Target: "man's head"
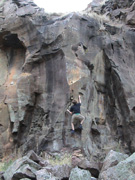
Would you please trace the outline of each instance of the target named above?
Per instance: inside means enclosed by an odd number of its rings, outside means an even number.
[[[77,100],[73,100],[72,102],[74,105],[77,104]]]

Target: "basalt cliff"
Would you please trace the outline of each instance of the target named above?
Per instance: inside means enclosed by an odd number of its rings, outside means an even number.
[[[4,0],[0,2],[0,152],[1,159],[4,155],[5,151],[26,153],[30,150],[34,150],[38,154],[45,151],[58,152],[64,147],[75,149],[81,149],[86,157],[90,160],[98,162],[102,161],[109,150],[116,150],[119,148],[122,152],[130,154],[135,152],[135,51],[135,4],[133,0],[127,0],[123,1],[111,0],[99,6],[91,5],[82,13],[78,13],[74,12],[66,15],[50,14],[45,13],[43,9],[39,8],[32,0]],[[85,118],[82,132],[76,130],[75,136],[71,136],[71,116],[66,111],[71,105],[72,99],[77,99],[80,93],[82,101],[81,111]]]

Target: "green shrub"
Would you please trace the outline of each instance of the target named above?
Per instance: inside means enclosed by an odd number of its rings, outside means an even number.
[[[8,160],[10,161],[2,162],[0,164],[0,171],[6,171],[10,165],[15,161],[12,160]]]
[[[3,5],[5,1],[6,0],[1,0],[0,3],[0,7],[3,6]]]

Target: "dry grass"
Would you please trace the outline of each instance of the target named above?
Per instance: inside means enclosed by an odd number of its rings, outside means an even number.
[[[6,171],[8,168],[13,162],[23,156],[21,154],[19,151],[18,154],[14,153],[13,154],[9,154],[3,157],[3,159],[1,159],[0,164],[0,173],[2,171]]]
[[[66,154],[62,156],[58,155],[54,156],[56,157],[50,157],[49,160],[50,164],[53,165],[65,165],[63,164],[71,165],[71,158],[72,158],[71,154]]]

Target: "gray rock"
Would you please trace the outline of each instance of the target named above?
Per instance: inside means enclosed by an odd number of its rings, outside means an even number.
[[[109,168],[101,173],[99,177],[99,180],[121,180],[125,179],[132,180],[135,178],[135,176],[133,172],[133,170],[135,167],[135,153],[131,155],[131,156],[124,160],[120,162],[115,166]]]
[[[51,174],[59,179],[69,178],[70,174],[71,168],[69,165],[65,164],[66,165],[60,165],[48,166],[44,168],[46,169],[48,173],[52,173]]]
[[[46,160],[45,160],[37,155],[32,149],[30,152],[29,150],[29,154],[28,152],[27,157],[38,164],[43,167],[48,165],[50,163]]]
[[[48,170],[44,169],[42,169],[36,172],[36,179],[39,180],[59,180],[59,179],[55,177],[52,175],[50,175],[52,174],[46,171]]]
[[[35,178],[36,176],[36,171],[37,171],[42,167],[36,163],[28,158],[29,157],[25,156],[24,157],[17,160],[6,170],[3,176],[5,180],[8,180],[20,178]]]
[[[129,13],[128,14],[126,19],[126,23],[129,25],[135,25],[135,11],[133,11]]]
[[[73,169],[72,169],[69,179],[70,180],[91,180],[91,175],[89,171],[80,169],[77,167]]]
[[[93,177],[91,177],[91,180],[97,180],[97,178]]]
[[[99,167],[99,163],[98,163],[94,161],[89,161],[85,159],[81,161],[78,165],[78,167],[82,169],[89,170],[89,172],[90,172],[92,176],[97,177],[99,176],[99,171],[100,171]]]
[[[126,159],[127,157],[128,159],[128,155],[127,154],[119,153],[121,152],[116,152],[112,150],[107,154],[107,155],[103,163],[103,166],[101,172],[106,170],[111,167],[115,166],[120,162]]]
[[[32,15],[33,14],[36,12],[36,8],[35,10],[32,6],[28,5],[23,7],[22,7],[17,10],[17,15],[20,16]]]

